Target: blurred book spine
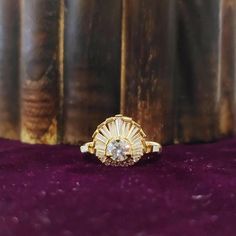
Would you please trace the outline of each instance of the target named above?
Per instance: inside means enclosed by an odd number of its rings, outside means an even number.
[[[130,1],[123,0],[122,39],[122,65],[121,88],[121,112],[126,115],[133,117],[143,128],[150,139],[157,140],[162,143],[173,143],[174,129],[173,89],[174,62],[175,56],[175,1],[169,0],[161,1],[163,0],[128,0]]]
[[[233,135],[236,131],[236,0],[60,0],[0,0],[0,137],[16,139],[20,139],[24,142],[52,144],[61,143],[78,144],[89,140],[97,125],[110,116],[120,113],[131,117],[141,125],[149,139],[156,140],[163,144],[173,143],[206,142]]]
[[[60,17],[62,0],[54,0],[50,1],[46,0],[22,0],[21,15],[22,20],[21,31],[21,116],[21,137],[22,141],[30,143],[42,143],[53,144],[57,143],[59,135],[58,130],[58,121],[60,92],[60,61],[60,49],[61,51],[60,42]]]
[[[119,113],[120,71],[120,64],[121,4],[121,0],[67,0],[65,6],[65,51],[64,84],[65,98],[64,102],[63,133],[63,142],[74,144],[84,141],[89,140],[97,125],[110,116]]]
[[[219,101],[219,93],[221,88],[220,83],[221,55],[220,51],[221,35],[221,0],[177,0],[178,29],[177,52],[177,58],[176,62],[177,68],[177,75],[175,80],[176,96],[176,129],[176,134],[175,141],[180,143],[199,141],[212,141],[219,137],[218,123]]]
[[[236,113],[235,93],[236,95],[236,0],[222,0],[222,18],[221,25],[222,29],[221,52],[221,63],[220,98],[219,123],[219,129],[221,137],[229,136],[234,134],[234,122]]]
[[[16,139],[19,138],[19,109],[18,84],[18,74],[19,52],[19,0],[1,0],[0,3],[0,137]]]

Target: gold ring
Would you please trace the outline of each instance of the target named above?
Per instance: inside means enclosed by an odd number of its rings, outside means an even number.
[[[106,165],[119,166],[127,166],[132,165],[139,161],[145,153],[156,152],[160,153],[162,148],[159,143],[150,141],[146,141],[146,136],[141,127],[141,126],[134,121],[129,117],[124,116],[119,114],[113,117],[108,118],[102,123],[98,126],[92,137],[93,141],[84,144],[80,149],[83,154],[87,152],[96,155],[100,161]]]

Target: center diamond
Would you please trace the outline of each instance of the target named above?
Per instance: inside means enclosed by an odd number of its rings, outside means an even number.
[[[127,141],[123,140],[114,140],[110,142],[109,143],[107,146],[107,155],[109,155],[110,156],[112,160],[117,161],[123,161],[127,159],[128,158],[127,154],[130,154],[130,149],[131,149],[130,145]]]

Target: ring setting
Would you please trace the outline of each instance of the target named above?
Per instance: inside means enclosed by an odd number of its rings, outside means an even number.
[[[96,155],[100,161],[106,165],[117,166],[128,166],[133,165],[139,161],[145,153],[156,152],[161,152],[161,145],[156,142],[146,141],[146,136],[140,125],[134,121],[129,117],[124,116],[120,114],[113,117],[108,118],[102,123],[98,126],[92,137],[93,141],[84,144],[80,149],[83,154],[87,152]]]

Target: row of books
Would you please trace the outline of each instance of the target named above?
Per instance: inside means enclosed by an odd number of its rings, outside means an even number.
[[[172,143],[204,142],[230,136],[235,133],[236,121],[236,1],[231,0],[83,0],[0,0],[0,137],[20,140],[24,142],[52,144],[61,143],[77,144],[89,140],[97,125],[110,116],[120,113],[131,117],[141,125],[149,138],[165,144]]]

